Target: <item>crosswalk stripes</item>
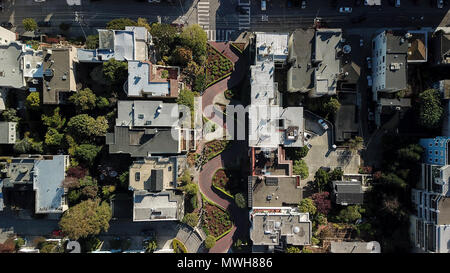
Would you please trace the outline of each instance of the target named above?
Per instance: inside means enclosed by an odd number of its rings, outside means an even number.
[[[242,6],[243,9],[247,11],[248,14],[239,14],[238,21],[239,19],[239,30],[251,29],[250,28],[250,6]]]
[[[216,30],[209,30],[207,31],[208,35],[208,40],[211,41],[223,42],[231,40],[230,39],[232,34],[235,30],[218,29]]]
[[[209,28],[209,12],[210,10],[209,1],[202,1],[197,3],[198,12],[197,10],[198,19],[198,23],[203,29],[208,30]]]

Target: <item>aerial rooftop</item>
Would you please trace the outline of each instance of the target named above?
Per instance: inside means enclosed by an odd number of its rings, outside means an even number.
[[[116,126],[148,127],[174,127],[178,126],[179,116],[180,116],[178,104],[176,103],[165,103],[162,101],[128,101],[120,100],[118,103],[118,117],[116,120]]]
[[[168,192],[151,193],[146,191],[134,191],[134,198],[133,221],[157,221],[178,220],[182,217],[183,213],[183,195],[179,195],[172,191]]]

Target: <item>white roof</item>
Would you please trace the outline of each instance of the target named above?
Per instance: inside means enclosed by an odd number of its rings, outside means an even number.
[[[265,33],[257,32],[256,35],[256,46],[259,52],[265,52],[269,54],[273,54],[275,60],[283,60],[287,58],[288,52],[288,41],[289,33]]]
[[[170,82],[150,82],[150,67],[151,67],[149,63],[145,63],[138,61],[128,61],[128,96],[140,96],[144,93],[150,93],[154,96],[165,96],[169,95],[170,91]]]
[[[116,126],[127,126],[150,127],[174,127],[178,124],[179,116],[179,109],[177,103],[164,103],[161,101],[118,101],[118,117],[116,121]]]

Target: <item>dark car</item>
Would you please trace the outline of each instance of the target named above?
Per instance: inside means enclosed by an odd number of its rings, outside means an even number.
[[[356,24],[356,23],[360,23],[366,20],[366,16],[364,15],[360,15],[362,16],[359,16],[351,18],[351,23]]]
[[[40,21],[36,24],[40,27],[51,27],[51,22],[49,21]]]
[[[248,14],[248,11],[241,6],[237,6],[236,9],[236,11],[240,13],[240,14],[244,14],[244,15]]]
[[[13,26],[14,25],[10,22],[2,22],[0,25],[2,27],[7,29],[11,29]]]

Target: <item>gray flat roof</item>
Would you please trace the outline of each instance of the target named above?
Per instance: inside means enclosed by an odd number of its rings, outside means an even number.
[[[16,129],[17,123],[15,122],[9,122],[3,121],[1,122],[0,123],[0,144],[14,144],[16,140]]]
[[[284,212],[283,209],[277,209],[283,212],[273,213],[263,213],[265,212],[258,213],[252,212],[252,227],[250,233],[250,237],[253,242],[253,245],[279,245],[281,240],[285,240],[287,244],[296,245],[311,245],[311,223],[309,219],[308,213],[288,212]]]
[[[288,58],[292,65],[288,70],[287,75],[287,92],[296,92],[298,91],[305,92],[309,90],[313,87],[312,75],[315,69],[311,65],[311,60],[313,48],[315,29],[297,29],[290,35],[289,56]]]
[[[36,175],[33,187],[36,193],[36,202],[35,209],[36,213],[62,213],[63,211],[62,200],[63,202],[64,189],[62,183],[65,177],[65,162],[66,156],[62,155],[55,155],[52,160],[47,159],[36,161],[35,168]]]
[[[251,192],[252,207],[278,207],[295,205],[299,204],[303,197],[303,191],[301,187],[297,187],[297,177],[287,177],[265,176],[262,180],[252,179]]]
[[[126,126],[149,127],[173,127],[178,125],[179,115],[178,103],[165,103],[162,101],[118,101],[118,117],[116,120],[116,126]]]
[[[175,195],[175,193],[171,191],[167,191],[158,193],[150,193],[146,191],[134,191],[134,198],[133,221],[146,221],[169,220],[179,220],[183,211],[181,207],[180,196]]]
[[[380,244],[376,241],[372,241],[370,242],[331,242],[331,248],[330,252],[333,253],[381,253],[381,248]]]
[[[333,197],[334,201],[338,204],[362,204],[364,199],[364,194],[362,188],[361,182],[349,181],[332,181],[333,191]]]
[[[358,124],[355,120],[356,116],[356,105],[342,105],[339,109],[336,114],[336,120],[335,124],[336,138],[337,141],[344,141],[351,138],[351,134],[358,133],[359,129]]]
[[[131,129],[128,127],[116,126],[113,133],[108,133],[106,137],[106,142],[109,146],[109,153],[124,153],[129,154],[133,157],[145,157],[154,154],[178,154],[180,151],[180,139],[179,134],[180,130],[179,128],[150,130],[146,129]],[[175,139],[172,135],[171,129],[174,133],[178,133],[178,139]]]
[[[11,43],[6,45],[0,45],[0,61],[1,65],[0,70],[0,86],[8,87],[13,88],[24,88],[25,84],[22,67],[23,67],[23,61],[21,56],[23,49],[23,45],[16,42]]]

